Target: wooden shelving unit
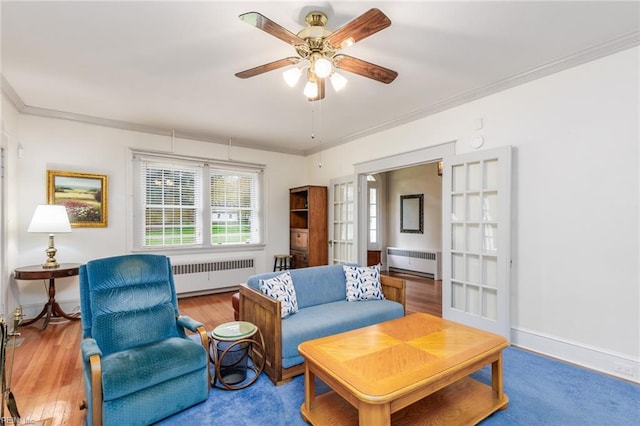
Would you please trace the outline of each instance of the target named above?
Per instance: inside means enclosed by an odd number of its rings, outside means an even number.
[[[328,261],[328,239],[327,216],[327,187],[321,186],[305,186],[290,189],[290,253],[293,258],[293,268],[300,268],[312,266],[326,265]]]

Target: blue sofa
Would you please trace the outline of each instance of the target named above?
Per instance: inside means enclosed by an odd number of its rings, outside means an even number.
[[[251,322],[258,326],[264,337],[266,363],[264,370],[275,384],[280,384],[304,372],[304,359],[298,352],[298,345],[304,341],[335,334],[401,317],[405,314],[405,280],[386,276],[380,277],[385,300],[373,300],[350,302],[346,301],[346,281],[343,265],[329,265],[290,270],[299,311],[281,319],[281,302],[265,295],[259,289],[260,280],[275,277],[283,272],[272,272],[251,276],[246,283],[241,285],[239,291],[239,320]]]

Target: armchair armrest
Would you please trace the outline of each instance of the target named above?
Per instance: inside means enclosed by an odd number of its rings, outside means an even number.
[[[196,332],[198,327],[202,327],[205,325],[204,324],[198,321],[194,320],[188,316],[187,316],[179,315],[176,320],[178,324],[179,325],[193,332]]]
[[[389,300],[395,301],[401,304],[406,314],[406,282],[404,279],[382,275],[381,274],[380,279],[381,279],[382,291],[386,299]]]
[[[92,355],[98,355],[98,357],[102,357],[102,353],[97,344],[96,340],[92,338],[86,338],[81,341],[80,347],[84,363],[85,362],[89,362]]]
[[[265,371],[272,381],[277,384],[282,381],[282,333],[281,302],[271,298],[253,289],[246,284],[239,285],[239,320],[251,322],[261,330],[264,341],[264,351],[266,360],[265,365]]]
[[[209,352],[209,340],[204,324],[191,318],[188,316],[179,315],[176,319],[177,325],[187,329],[194,333],[198,333],[200,338],[200,342],[207,352]],[[207,370],[210,370],[208,364]],[[208,381],[211,382],[211,380]]]
[[[97,344],[96,340],[92,338],[86,338],[81,341],[81,351],[84,363],[89,363],[90,378],[91,383],[90,390],[91,405],[90,405],[92,412],[91,416],[93,425],[98,426],[102,426],[102,392],[101,361],[102,353]]]

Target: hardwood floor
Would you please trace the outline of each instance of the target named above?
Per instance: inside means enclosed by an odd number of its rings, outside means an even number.
[[[442,315],[442,282],[424,277],[408,274],[393,272],[389,275],[405,279],[406,283],[406,313],[424,312],[441,317]]]
[[[66,321],[50,325],[44,332],[30,326],[20,328],[22,342],[15,350],[10,388],[16,400],[23,424],[70,425],[83,425],[84,413],[79,407],[84,395],[79,348],[82,330],[80,321]],[[213,329],[217,324],[233,320],[231,292],[179,299],[179,307],[182,314],[187,315],[204,323],[207,329]],[[425,312],[441,316],[441,282],[405,274],[391,273],[407,280],[407,313]],[[13,349],[7,348],[7,370],[11,364]],[[5,416],[10,415],[5,408]]]

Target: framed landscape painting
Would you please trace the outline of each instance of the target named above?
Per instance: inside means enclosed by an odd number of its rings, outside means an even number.
[[[63,205],[66,207],[70,222],[72,227],[107,227],[107,176],[103,175],[52,170],[47,170],[47,204]]]

